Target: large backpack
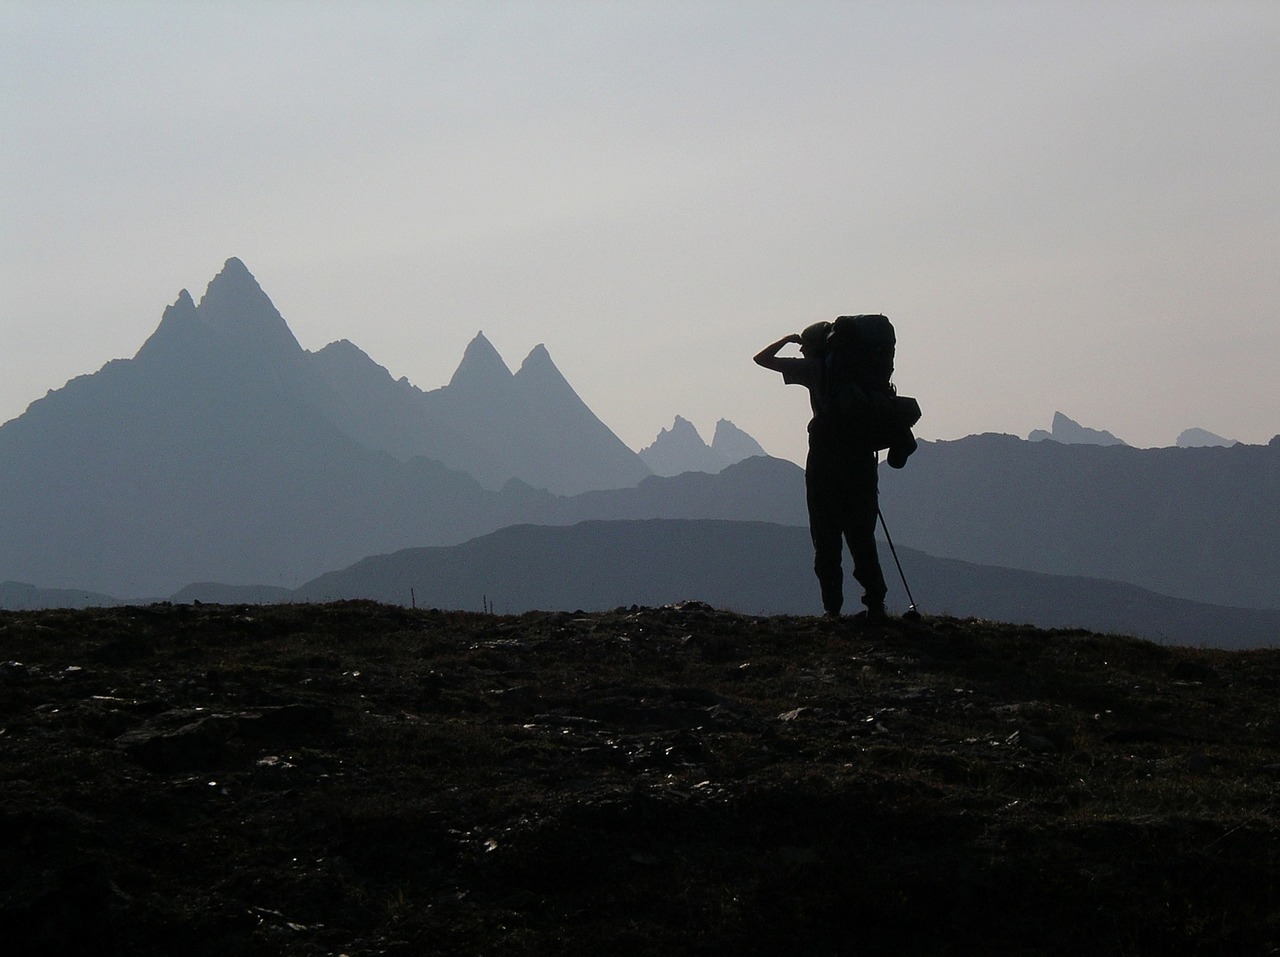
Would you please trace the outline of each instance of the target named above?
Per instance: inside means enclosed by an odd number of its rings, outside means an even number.
[[[897,395],[892,380],[897,337],[891,322],[880,313],[837,317],[827,335],[824,372],[824,401],[839,428],[854,445],[871,451],[909,444],[912,440],[910,430],[922,415],[916,399]]]

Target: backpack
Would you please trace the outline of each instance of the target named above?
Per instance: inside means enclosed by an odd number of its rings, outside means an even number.
[[[872,451],[914,445],[910,430],[922,415],[916,399],[897,395],[892,379],[896,346],[896,335],[891,322],[880,313],[837,317],[832,323],[827,336],[824,363],[824,402],[841,432],[855,446]]]

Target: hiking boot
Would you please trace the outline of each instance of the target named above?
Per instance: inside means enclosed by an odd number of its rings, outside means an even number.
[[[854,616],[854,621],[860,625],[869,625],[887,622],[889,617],[883,603],[875,603],[867,606],[865,610]]]

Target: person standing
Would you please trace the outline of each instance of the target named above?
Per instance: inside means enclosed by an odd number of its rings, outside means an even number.
[[[810,532],[814,550],[814,571],[819,583],[824,611],[828,617],[840,617],[843,605],[842,554],[846,542],[853,560],[853,577],[863,589],[862,602],[866,609],[857,617],[869,623],[886,620],[885,596],[887,591],[875,539],[878,504],[878,455],[873,443],[851,433],[848,418],[840,414],[836,398],[840,383],[833,381],[838,367],[828,352],[832,323],[821,321],[766,346],[753,359],[759,366],[781,373],[785,384],[800,384],[808,389],[812,414],[808,427],[808,451],[805,469],[806,495]],[[799,345],[800,357],[785,357],[778,354],[787,344]],[[897,468],[911,452],[895,450],[890,459]],[[914,439],[910,439],[910,450],[914,451]]]

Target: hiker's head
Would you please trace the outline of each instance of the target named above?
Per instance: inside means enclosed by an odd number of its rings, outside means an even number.
[[[820,321],[805,328],[800,335],[801,339],[800,348],[804,355],[815,355],[820,354],[825,350],[828,335],[832,324],[826,321]]]

